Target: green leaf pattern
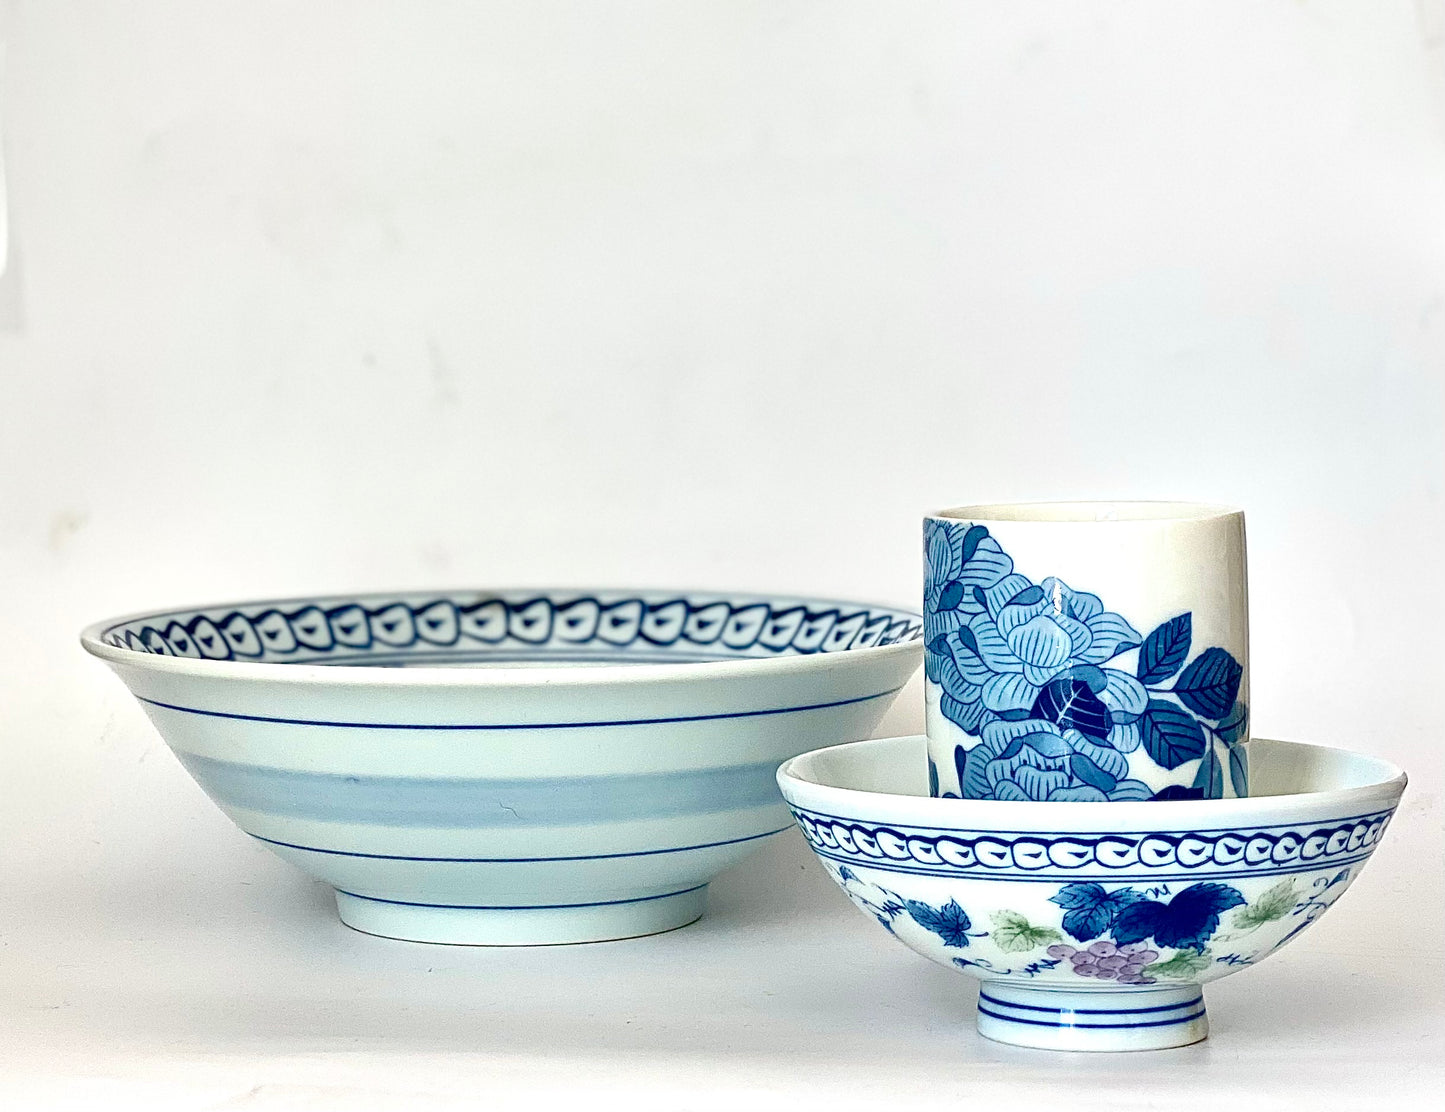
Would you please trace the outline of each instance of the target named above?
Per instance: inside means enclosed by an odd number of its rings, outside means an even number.
[[[1156,962],[1144,968],[1145,976],[1189,980],[1210,967],[1214,959],[1208,950],[1198,953],[1190,949],[1177,950],[1169,959]]]
[[[993,925],[991,937],[995,945],[1004,953],[1020,953],[1063,940],[1062,935],[1057,929],[1034,925],[1022,914],[1007,909],[989,916]]]
[[[1238,910],[1230,923],[1238,931],[1245,932],[1252,931],[1267,923],[1283,918],[1297,903],[1299,895],[1293,878],[1286,878],[1273,886],[1265,892],[1254,902]]]

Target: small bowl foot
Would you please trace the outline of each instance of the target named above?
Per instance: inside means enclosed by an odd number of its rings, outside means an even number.
[[[1055,990],[985,981],[980,990],[978,1006],[978,1031],[986,1038],[1003,1043],[1051,1050],[1108,1052],[1165,1049],[1191,1044],[1207,1038],[1208,1024],[1201,989],[1196,985],[1114,992]]]
[[[337,914],[346,925],[364,933],[409,941],[463,945],[548,945],[614,940],[664,932],[689,924],[702,916],[706,899],[706,884],[681,891],[635,899],[550,906],[454,905],[396,901],[336,891]]]

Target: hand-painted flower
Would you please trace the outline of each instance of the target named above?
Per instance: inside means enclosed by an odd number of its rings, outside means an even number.
[[[1149,798],[1148,786],[1127,776],[1128,760],[1117,750],[1078,731],[1045,720],[1033,719],[1016,721],[992,721],[983,727],[981,743],[965,751],[959,746],[963,798],[1047,801],[1099,801]]]
[[[989,535],[986,527],[931,520],[927,524],[925,540],[925,644],[953,632],[983,608],[975,593],[976,589],[988,590],[1013,571],[1012,560]]]
[[[1068,672],[1089,669],[1085,681],[1103,706],[1097,720],[1123,726],[1138,718],[1148,700],[1141,683],[1125,673],[1097,666],[1139,645],[1140,635],[1122,616],[1105,610],[1097,596],[1074,590],[1053,576],[1036,585],[1012,569],[1012,561],[982,527],[931,520],[928,531],[925,601],[926,672],[943,691],[943,713],[973,737],[990,721],[1027,716],[1056,717],[1037,706],[1047,685]],[[1116,742],[1125,751],[1138,746],[1138,731],[1121,730]]]

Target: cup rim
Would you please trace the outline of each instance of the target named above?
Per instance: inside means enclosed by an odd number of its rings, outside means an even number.
[[[1065,500],[988,503],[960,505],[927,513],[926,518],[992,524],[1047,525],[1064,524],[1117,526],[1122,525],[1151,525],[1214,521],[1231,517],[1243,517],[1243,509],[1227,504],[1203,502],[1158,500]]]

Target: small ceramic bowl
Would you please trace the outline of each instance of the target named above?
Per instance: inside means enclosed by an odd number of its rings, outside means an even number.
[[[921,661],[920,617],[903,611],[827,600],[666,592],[532,590],[339,597],[244,603],[134,616],[96,624],[82,634],[83,645],[117,671],[187,770],[236,825],[306,872],[334,886],[341,920],[361,931],[417,941],[488,944],[580,942],[648,934],[681,926],[702,915],[708,881],[790,824],[773,778],[778,762],[809,747],[868,736]]]
[[[810,846],[849,897],[903,943],[929,959],[979,978],[978,1029],[990,1040],[1060,1050],[1143,1050],[1185,1045],[1205,1038],[1208,1030],[1201,985],[1258,962],[1297,936],[1341,896],[1375,849],[1405,788],[1405,773],[1381,760],[1334,749],[1275,741],[1253,741],[1251,798],[1101,804],[930,798],[924,759],[925,737],[865,741],[804,754],[782,765],[778,782]]]

